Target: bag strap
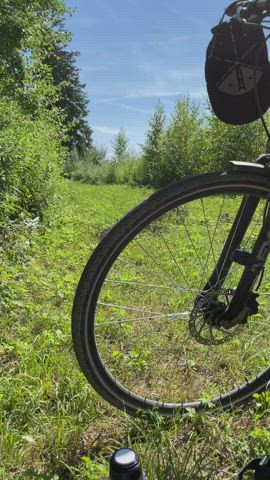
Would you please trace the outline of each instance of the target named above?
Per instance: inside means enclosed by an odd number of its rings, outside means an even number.
[[[240,472],[237,478],[237,480],[242,480],[244,475],[247,471],[254,471],[255,473],[255,480],[270,480],[270,456],[266,456],[262,458],[257,458],[248,463]]]

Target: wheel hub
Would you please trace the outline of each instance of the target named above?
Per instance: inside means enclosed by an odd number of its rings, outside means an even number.
[[[233,296],[235,290],[227,289],[204,296],[196,301],[195,305],[190,317],[189,325],[189,329],[192,336],[197,342],[206,345],[221,345],[231,340],[231,338],[237,334],[241,328],[239,324],[233,329],[226,329],[222,324],[222,318],[227,309],[229,298]],[[223,295],[225,298],[227,303],[217,300],[217,297]]]

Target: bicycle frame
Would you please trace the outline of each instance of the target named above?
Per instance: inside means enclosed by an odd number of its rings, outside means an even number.
[[[246,196],[243,200],[233,224],[218,261],[213,272],[203,290],[198,297],[199,302],[202,298],[206,300],[210,293],[212,299],[218,297],[218,292],[224,283],[231,266],[235,262],[245,267],[228,309],[220,315],[218,320],[220,327],[229,328],[240,323],[245,323],[249,314],[254,313],[249,301],[255,300],[258,294],[253,293],[252,290],[258,278],[263,271],[265,263],[270,251],[270,212],[268,208],[266,209],[261,230],[253,248],[252,252],[244,252],[240,250],[241,243],[250,224],[260,200],[256,197]],[[270,177],[270,155],[266,154],[259,157],[256,164],[241,162],[231,162],[234,171],[243,173],[243,169],[248,173],[256,171],[257,174]]]

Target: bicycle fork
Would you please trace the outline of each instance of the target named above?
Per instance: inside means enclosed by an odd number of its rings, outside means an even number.
[[[220,312],[216,321],[218,326],[228,329],[238,324],[246,323],[248,316],[258,312],[258,304],[256,300],[259,294],[252,291],[259,277],[263,274],[264,266],[270,250],[270,212],[268,200],[266,204],[262,226],[259,234],[251,252],[241,249],[241,243],[247,231],[260,200],[256,197],[245,195],[226,241],[219,259],[211,276],[198,298],[199,303],[203,299],[207,302],[207,296],[212,302],[218,298],[219,292],[225,281],[228,273],[233,263],[236,263],[245,267],[237,287],[233,292],[233,296],[229,306]]]

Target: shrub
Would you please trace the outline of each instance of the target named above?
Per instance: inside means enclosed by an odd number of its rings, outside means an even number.
[[[115,166],[115,171],[116,183],[120,184],[139,185],[143,185],[148,183],[144,176],[143,165],[142,158],[138,157],[128,157],[123,161]]]
[[[204,144],[204,126],[197,106],[190,101],[189,98],[179,101],[176,105],[175,110],[163,141],[161,145],[161,163],[158,176],[156,176],[155,186],[163,186],[173,182],[185,176],[193,175],[200,172],[202,167],[203,157],[202,153]]]
[[[71,176],[73,180],[76,180],[84,183],[93,184],[104,184],[108,183],[109,184],[116,183],[115,172],[116,167],[114,163],[108,161],[100,165],[96,165],[92,164],[86,165],[82,162],[80,162],[77,168],[73,171]]]
[[[262,124],[260,120],[244,125],[235,126],[226,124],[220,121],[211,113],[208,116],[208,122],[206,130],[206,139],[205,143],[206,147],[206,156],[208,164],[208,169],[215,170],[227,168],[231,160],[246,161],[250,162],[255,161],[258,156],[265,151],[266,145],[265,133]],[[265,119],[269,125],[269,114],[266,114]]]
[[[0,105],[0,215],[2,228],[8,219],[17,219],[23,212],[42,218],[47,207],[54,195],[55,183],[60,175],[65,156],[65,151],[61,145],[62,132],[61,125],[57,112],[44,110],[33,118],[30,114],[25,114],[15,101],[6,102],[1,100]]]
[[[90,184],[127,184],[136,186],[145,185],[147,184],[147,180],[145,179],[143,167],[143,161],[141,157],[128,157],[120,163],[116,163],[112,161],[107,161],[99,165],[89,164],[87,165],[82,161],[77,164],[77,168],[71,173],[71,179]]]

